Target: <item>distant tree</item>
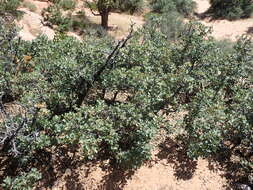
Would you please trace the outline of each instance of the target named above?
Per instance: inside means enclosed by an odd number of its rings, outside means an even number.
[[[101,26],[106,29],[108,29],[108,24],[109,14],[112,10],[116,8],[118,3],[118,0],[95,0],[89,1],[85,0],[86,3],[91,10],[93,14],[97,16],[101,16]],[[99,13],[95,13],[96,10]]]

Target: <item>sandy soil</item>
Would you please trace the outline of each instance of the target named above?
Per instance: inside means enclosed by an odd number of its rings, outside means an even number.
[[[143,18],[139,16],[127,15],[128,14],[111,13],[109,16],[109,23],[110,27],[114,28],[113,30],[109,30],[109,34],[117,39],[119,39],[125,36],[129,30],[131,24],[134,24],[134,28],[136,29],[140,27],[144,24],[144,20]],[[85,9],[86,16],[87,16],[89,20],[97,24],[101,23],[100,22],[100,17],[94,16],[89,9]]]
[[[153,152],[153,159],[151,161],[135,171],[125,172],[117,170],[113,170],[109,167],[107,167],[107,162],[98,164],[96,163],[90,166],[82,165],[68,164],[68,169],[55,164],[53,169],[49,171],[47,176],[37,189],[48,190],[92,190],[181,190],[185,189],[190,190],[228,190],[230,189],[224,176],[225,172],[218,169],[214,170],[213,167],[216,164],[211,164],[208,160],[200,159],[196,161],[193,161],[187,158],[183,149],[179,147],[171,140],[167,140],[166,143],[162,143],[159,149]],[[56,179],[49,186],[48,179]]]
[[[234,41],[240,36],[244,34],[247,34],[252,35],[253,33],[253,18],[237,20],[236,21],[220,20],[211,20],[207,18],[203,20],[200,20],[200,22],[207,26],[209,26],[213,28],[213,33],[212,35],[217,39],[229,39],[233,41]],[[196,13],[200,14],[204,13],[210,6],[210,5],[208,0],[194,0],[197,4],[197,8]]]

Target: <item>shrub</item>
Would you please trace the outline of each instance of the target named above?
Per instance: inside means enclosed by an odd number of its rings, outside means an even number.
[[[18,17],[20,16],[20,12],[16,10],[18,9],[17,8],[21,5],[22,0],[0,0],[0,15],[4,15],[8,13],[14,15],[12,16]]]
[[[124,12],[130,12],[130,14],[136,13],[137,11],[137,13],[142,11],[144,6],[144,1],[142,0],[130,0],[126,1],[124,0],[120,0],[119,3],[119,9]]]
[[[210,0],[211,6],[207,12],[207,13],[212,15],[215,18],[224,18],[230,20],[235,20],[241,18],[247,18],[251,16],[253,11],[253,4],[251,0],[233,0],[229,1],[217,0]]]
[[[58,4],[62,9],[67,10],[71,10],[75,8],[76,4],[77,3],[73,0],[61,0],[61,2],[60,0]]]
[[[20,83],[14,83],[10,86],[6,83],[1,83],[4,90],[7,86],[10,90],[22,87],[18,97],[12,98],[20,104],[25,105],[24,109],[25,115],[19,114],[10,117],[6,116],[5,122],[0,124],[1,132],[1,152],[2,156],[14,157],[18,160],[25,157],[27,161],[22,166],[24,167],[37,156],[32,154],[47,148],[67,146],[82,147],[83,157],[87,159],[97,159],[101,158],[109,159],[112,164],[117,167],[130,168],[137,167],[150,157],[150,142],[156,130],[157,117],[148,108],[150,103],[147,99],[143,99],[143,93],[137,93],[140,85],[148,88],[150,72],[148,71],[141,75],[139,69],[129,67],[133,60],[139,56],[139,52],[133,56],[130,63],[126,56],[133,48],[140,49],[142,45],[133,44],[124,51],[124,44],[113,49],[111,42],[103,39],[88,39],[84,44],[70,37],[58,36],[51,42],[42,36],[31,43],[19,41],[20,45],[12,50],[19,53],[16,55],[22,57],[27,54],[31,56],[32,62],[36,63],[32,71],[26,74],[26,70],[22,70]],[[117,100],[117,93],[133,90],[134,99],[127,102]],[[125,80],[125,74],[120,72],[123,68],[131,76],[123,89],[118,81]],[[111,100],[106,99],[105,95],[101,96],[103,90],[107,93],[113,92],[115,97]],[[147,78],[136,86],[135,78],[140,76]],[[3,76],[3,81],[12,74],[8,69]],[[145,103],[147,110],[135,105]],[[14,37],[8,42],[15,44],[18,40]],[[12,66],[12,60],[10,55],[10,60],[6,63],[8,67]],[[13,49],[6,45],[6,51]],[[148,96],[155,96],[154,92]],[[30,86],[25,82],[30,81]],[[1,94],[5,93],[1,88]],[[153,67],[151,63],[148,67]]]
[[[42,14],[44,19],[44,22],[48,25],[52,27],[55,25],[57,26],[57,30],[61,32],[68,31],[72,24],[71,15],[65,16],[62,14],[61,9],[59,5],[52,5],[47,8],[43,10]]]
[[[158,22],[139,30],[135,33],[131,30],[128,36],[121,41],[115,42],[105,38],[95,38],[90,36],[82,42],[64,35],[58,35],[51,41],[42,36],[31,42],[25,42],[16,37],[16,31],[5,25],[0,24],[0,110],[4,116],[0,126],[0,156],[6,160],[6,172],[17,166],[15,176],[21,175],[23,171],[34,163],[48,167],[55,155],[67,156],[69,152],[73,152],[73,158],[92,160],[109,160],[111,166],[125,168],[136,168],[150,158],[153,137],[162,126],[168,129],[173,129],[173,123],[161,119],[161,109],[165,113],[184,111],[186,113],[181,124],[183,141],[191,158],[206,157],[214,155],[226,154],[226,161],[234,162],[230,155],[238,156],[236,160],[240,166],[240,173],[249,176],[252,172],[252,120],[253,101],[252,93],[252,48],[251,41],[246,37],[242,37],[232,48],[222,47],[209,35],[210,29],[198,23],[189,23],[180,28],[180,35],[173,30],[161,27],[160,22],[165,22],[166,18],[173,20],[173,15],[168,15],[163,18],[157,16]],[[22,105],[23,112],[16,114],[9,114],[4,105],[7,102]],[[42,161],[41,157],[46,157],[48,161]]]
[[[41,179],[41,174],[37,171],[38,170],[34,168],[29,172],[23,172],[21,175],[14,178],[8,177],[3,180],[2,188],[5,190],[10,190],[8,189],[17,190],[30,190],[33,188],[37,181]]]
[[[158,13],[173,12],[177,12],[186,17],[191,16],[196,6],[196,3],[191,0],[174,0],[170,1],[164,0],[151,0],[150,3],[152,10],[153,11]]]
[[[233,164],[240,165],[239,169],[244,176],[252,176],[252,146],[253,141],[252,128],[252,111],[253,105],[251,71],[252,73],[252,43],[250,39],[245,36],[239,39],[237,43],[234,45],[232,50],[226,48],[224,52],[209,35],[209,30],[202,26],[197,27],[190,25],[182,36],[172,52],[171,60],[177,65],[179,75],[181,69],[183,71],[178,94],[178,102],[184,101],[183,106],[187,113],[183,120],[185,132],[183,135],[183,140],[188,149],[188,155],[194,158],[201,157],[207,157],[211,155],[222,156],[223,161],[226,157],[231,162],[237,162]],[[237,161],[232,159],[232,155],[237,157]]]
[[[0,3],[0,11],[2,12],[6,11],[7,12],[15,12],[19,6],[21,2],[20,0],[1,0]]]
[[[147,17],[147,23],[146,27],[149,28],[149,27],[154,28],[160,29],[158,30],[167,37],[167,40],[172,41],[176,41],[182,32],[184,28],[184,24],[182,20],[182,18],[180,14],[176,12],[166,12],[161,15],[151,15]]]

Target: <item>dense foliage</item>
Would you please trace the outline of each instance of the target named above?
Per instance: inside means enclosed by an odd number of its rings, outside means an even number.
[[[212,14],[214,18],[224,18],[226,19],[233,20],[241,18],[247,18],[251,16],[253,12],[253,2],[250,0],[232,0],[228,1],[220,0],[210,0],[211,6],[207,12]]]
[[[251,40],[244,36],[235,43],[233,47],[224,48],[209,36],[211,30],[198,23],[176,24],[177,30],[166,28],[161,23],[172,22],[173,16],[169,15],[165,17],[156,17],[142,29],[136,32],[131,31],[127,37],[117,43],[106,38],[100,39],[89,36],[81,42],[73,38],[58,34],[52,41],[42,36],[31,42],[25,42],[16,37],[16,31],[10,26],[0,23],[0,108],[1,112],[0,133],[0,159],[6,163],[16,163],[17,170],[4,180],[2,186],[8,189],[12,183],[19,185],[35,183],[40,177],[33,163],[39,163],[45,167],[49,167],[52,156],[62,155],[61,149],[64,148],[81,156],[76,158],[88,161],[93,160],[108,160],[112,166],[126,169],[139,167],[144,162],[150,158],[152,146],[152,139],[161,126],[171,132],[179,125],[182,133],[178,134],[178,140],[183,139],[182,143],[186,146],[189,157],[194,158],[220,155],[220,151],[227,161],[238,162],[240,172],[244,177],[252,176],[253,152],[253,75],[253,57]],[[176,125],[164,120],[161,114],[161,110],[165,113],[185,113],[183,120]],[[7,104],[12,104],[18,108],[14,113],[10,114],[6,108]],[[48,157],[48,161],[44,162],[41,157]],[[231,156],[235,156],[239,159],[234,160]]]
[[[76,1],[72,0],[61,0],[61,2],[60,0],[58,4],[61,6],[59,7],[61,7],[65,10],[73,10],[76,6]]]
[[[252,58],[253,54],[252,49],[252,44],[249,38],[245,37],[240,38],[231,51],[223,51],[217,47],[213,40],[203,40],[207,33],[202,29],[189,28],[187,34],[182,37],[173,52],[172,57],[181,67],[188,67],[188,73],[180,86],[182,92],[187,98],[187,104],[183,105],[183,109],[188,111],[184,119],[183,126],[185,127],[184,142],[187,143],[189,156],[194,157],[215,155],[219,155],[223,152],[223,156],[230,159],[234,156],[237,157],[239,163],[246,174],[244,175],[252,178],[253,138],[252,108],[253,104],[252,71],[253,67]]]

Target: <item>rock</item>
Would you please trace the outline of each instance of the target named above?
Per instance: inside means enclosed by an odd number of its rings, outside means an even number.
[[[43,17],[40,15],[36,13],[30,11],[24,8],[19,9],[24,12],[23,18],[19,21],[18,20],[17,24],[21,29],[19,33],[19,36],[24,40],[31,40],[35,39],[38,35],[46,35],[49,39],[53,39],[55,34],[54,30],[42,24]]]

